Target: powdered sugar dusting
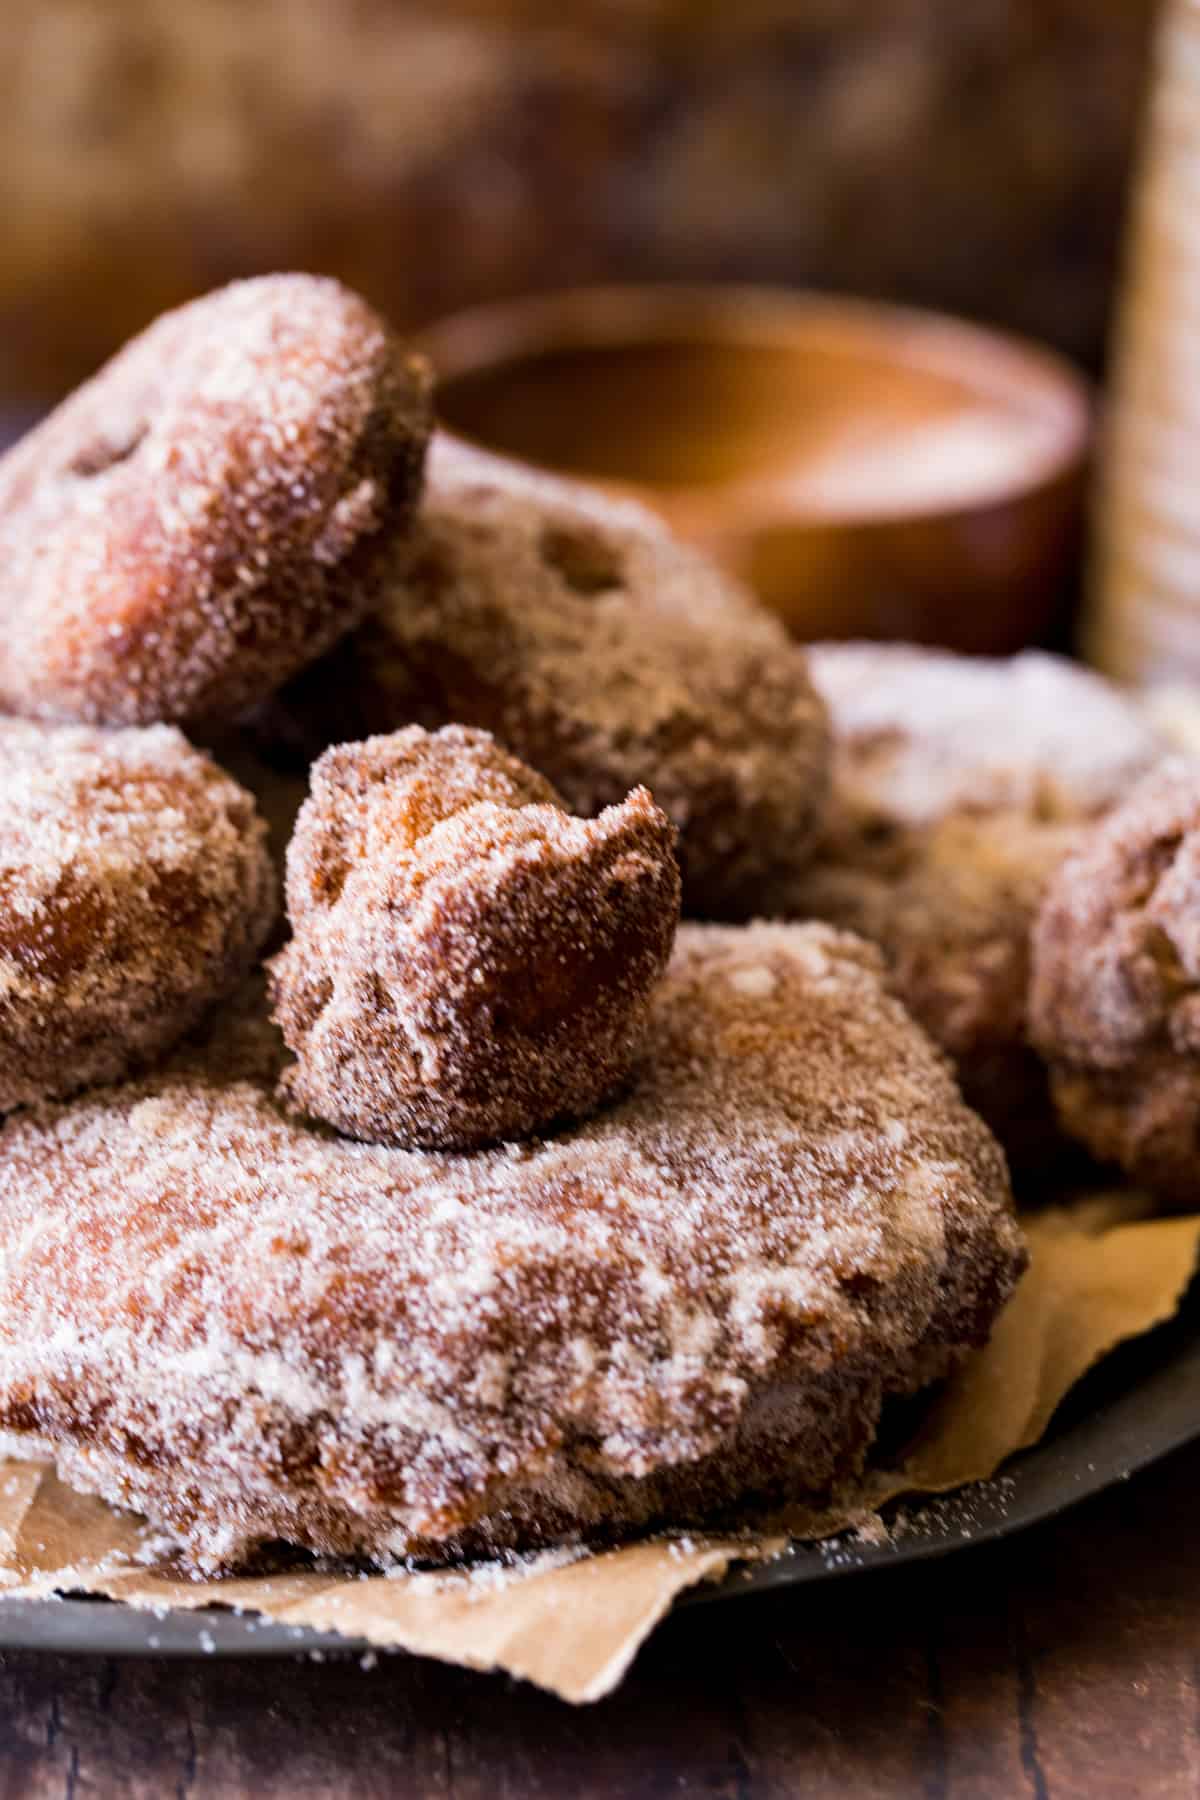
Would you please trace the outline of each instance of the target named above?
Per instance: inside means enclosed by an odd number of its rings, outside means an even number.
[[[765,966],[736,969],[729,978],[732,986],[741,994],[754,998],[767,998],[775,991],[776,979],[771,970]]]

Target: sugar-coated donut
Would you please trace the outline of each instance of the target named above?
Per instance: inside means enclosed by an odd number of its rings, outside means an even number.
[[[270,966],[275,1015],[297,1060],[284,1077],[285,1093],[304,1111],[356,1137],[411,1147],[467,1148],[587,1115],[625,1081],[641,1046],[649,1001],[669,958],[681,904],[674,829],[643,788],[591,821],[567,815],[549,784],[479,731],[453,725],[431,734],[418,727],[330,749],[319,760],[288,851],[288,909],[295,936]]]
[[[266,848],[266,830],[248,793],[170,727],[113,731],[3,719],[0,730],[0,1109],[118,1078],[162,1053],[245,976],[268,932],[275,913],[277,878]]]
[[[792,910],[860,933],[882,947],[895,989],[918,1021],[952,1057],[966,1098],[984,1117],[1015,1161],[1026,1167],[1044,1157],[1056,1133],[1045,1068],[1028,1041],[1027,1022],[1031,927],[1048,880],[1078,839],[1080,826],[1042,822],[1012,812],[985,817],[950,817],[928,827],[869,837],[818,858],[797,884]]]
[[[1034,1041],[1052,1067],[1052,1091],[1064,1127],[1099,1157],[1119,1164],[1137,1181],[1188,1207],[1200,1203],[1200,759],[1172,758],[1134,787],[1125,802],[1088,834],[1052,880],[1034,927],[1030,1025]]]
[[[384,1561],[715,1521],[751,1501],[823,1497],[864,1459],[886,1395],[916,1391],[985,1339],[1024,1262],[1002,1155],[927,1040],[882,985],[877,950],[823,926],[685,927],[652,1008],[647,1059],[629,1097],[583,1125],[543,1141],[461,1155],[400,1150],[345,1141],[291,1119],[272,1098],[279,1058],[261,1022],[231,1020],[214,1047],[150,1081],[11,1117],[0,1132],[0,1451],[54,1458],[66,1479],[140,1510],[181,1537],[185,1559],[199,1570],[239,1565],[274,1540]]]
[[[417,498],[430,419],[426,365],[405,352],[366,303],[333,281],[300,274],[241,281],[159,318],[0,461],[0,707],[11,712],[96,723],[128,724],[230,717],[267,694],[353,627],[377,593],[381,551],[404,529]]]
[[[1166,740],[1143,707],[1099,674],[1055,655],[1030,650],[1010,658],[976,658],[913,645],[854,642],[817,644],[808,648],[813,678],[830,711],[835,741],[834,758],[838,813],[889,824],[923,826],[947,816],[1012,812],[1049,822],[1099,816],[1124,796],[1130,783],[1164,756]]]
[[[694,916],[740,917],[772,911],[776,895],[810,856],[826,796],[828,748],[825,714],[809,680],[804,650],[729,577],[677,541],[644,509],[435,438],[424,499],[413,538],[400,552],[385,603],[330,666],[301,679],[264,721],[267,733],[293,739],[307,758],[327,743],[386,731],[413,721],[432,728],[452,721],[482,727],[552,782],[573,812],[591,816],[644,783],[678,829],[685,910]]]
[[[793,917],[817,917],[866,935],[883,948],[899,995],[954,1060],[965,1092],[1024,1169],[1044,1165],[1058,1135],[1044,1064],[1029,1043],[1027,1016],[1031,927],[1047,883],[1089,821],[1120,799],[1130,781],[1164,757],[1167,745],[1137,703],[1100,677],[1059,658],[1032,651],[1009,659],[976,659],[905,645],[850,643],[811,646],[813,678],[829,707],[833,733],[833,785],[823,846],[795,883],[785,911]]]

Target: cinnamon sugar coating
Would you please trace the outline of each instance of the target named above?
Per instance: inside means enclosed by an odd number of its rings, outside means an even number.
[[[241,980],[257,954],[275,915],[276,877],[266,849],[266,832],[249,795],[170,727],[108,731],[2,719],[0,737],[0,1109],[119,1078],[162,1053]]]
[[[159,318],[0,461],[0,706],[12,712],[114,725],[229,717],[270,692],[354,625],[377,596],[381,552],[406,525],[417,498],[429,425],[428,373],[422,361],[406,353],[367,304],[331,280],[288,274],[237,283]]]
[[[1047,883],[1088,820],[1119,800],[1129,782],[1166,755],[1165,743],[1137,705],[1100,677],[1057,658],[1033,651],[1008,659],[974,659],[908,645],[818,644],[810,652],[814,678],[829,707],[834,737],[834,776],[827,831],[820,853],[795,884],[785,910],[858,931],[882,945],[900,997],[954,1060],[964,1089],[1017,1162],[1041,1165],[1057,1135],[1044,1064],[1028,1042],[1029,933]]]
[[[1132,781],[1162,758],[1168,745],[1144,709],[1100,675],[1059,657],[1031,650],[1010,658],[974,658],[907,644],[832,643],[809,646],[810,668],[832,718],[838,815],[920,827],[952,814],[1020,813],[1036,820],[1063,821],[1099,816],[1123,797]]]
[[[929,827],[861,835],[818,859],[797,884],[791,910],[797,915],[815,917],[864,935],[883,949],[895,989],[916,1018],[953,1059],[966,1098],[984,1117],[1015,1161],[1026,1163],[1043,1156],[1055,1131],[1044,1066],[1028,1044],[1026,1012],[1030,967],[1030,933],[1039,902],[1055,869],[1079,838],[1080,826],[1044,822],[1010,812],[989,817],[948,817]]]
[[[1064,1127],[1100,1158],[1118,1163],[1136,1180],[1183,1204],[1195,1205],[1200,1193],[1200,759],[1172,758],[1135,787],[1124,804],[1087,835],[1053,880],[1038,916],[1033,939],[1031,1025],[1034,1041],[1052,1066],[1054,1096]]]
[[[287,898],[294,937],[270,966],[275,1016],[298,1060],[284,1077],[284,1093],[302,1110],[356,1137],[410,1147],[461,1148],[527,1135],[557,1120],[584,1117],[627,1079],[642,1042],[649,999],[669,959],[680,907],[674,829],[643,788],[591,821],[568,816],[548,782],[499,747],[488,733],[451,725],[431,735],[419,727],[333,748],[320,757],[288,851]]]
[[[0,1135],[0,1448],[54,1457],[65,1476],[176,1531],[193,1568],[237,1566],[272,1539],[375,1558],[533,1545],[660,1524],[702,1524],[750,1501],[823,1495],[863,1459],[885,1395],[915,1391],[985,1338],[1024,1261],[1000,1149],[960,1099],[946,1066],[882,984],[876,950],[822,926],[756,925],[745,929],[685,926],[652,1008],[649,1051],[635,1089],[619,1105],[551,1140],[464,1155],[407,1151],[340,1140],[288,1117],[272,1096],[277,1057],[252,1019],[153,1080],[11,1117]]]
[[[822,811],[827,783],[828,743],[824,711],[809,681],[804,651],[734,581],[672,538],[660,521],[638,507],[436,438],[416,534],[400,553],[386,602],[329,667],[294,685],[267,723],[268,731],[297,740],[305,755],[327,742],[387,731],[414,720],[430,728],[456,721],[484,728],[553,782],[573,812],[589,817],[644,783],[677,827],[686,909],[697,916],[736,917],[772,910],[774,890],[808,860]]]

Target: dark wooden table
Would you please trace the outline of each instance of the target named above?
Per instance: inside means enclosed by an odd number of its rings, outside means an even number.
[[[658,1633],[614,1698],[577,1710],[514,1683],[393,1656],[364,1671],[355,1660],[308,1662],[87,1660],[19,1654],[0,1658],[0,1797],[71,1796],[442,1796],[476,1800],[570,1800],[576,1796],[792,1797],[1065,1800],[1200,1795],[1200,1444],[1058,1521],[1010,1543],[914,1567],[679,1614]]]

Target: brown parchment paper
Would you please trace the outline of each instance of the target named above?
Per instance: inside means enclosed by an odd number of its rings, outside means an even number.
[[[683,1589],[719,1577],[734,1563],[778,1555],[788,1542],[778,1531],[721,1539],[690,1537],[641,1543],[603,1553],[549,1554],[512,1569],[355,1576],[310,1571],[196,1583],[172,1574],[166,1552],[140,1520],[66,1487],[45,1464],[0,1462],[0,1590],[24,1598],[80,1589],[144,1608],[234,1606],[287,1624],[310,1626],[484,1670],[495,1669],[524,1677],[574,1703],[597,1699],[616,1687],[640,1645]],[[972,1357],[935,1400],[897,1468],[871,1470],[835,1512],[788,1518],[793,1534],[822,1537],[869,1518],[885,1500],[904,1494],[943,1492],[993,1475],[1005,1457],[1038,1441],[1067,1390],[1107,1351],[1171,1317],[1192,1275],[1200,1246],[1200,1216],[1151,1219],[1137,1195],[1105,1195],[1026,1219],[1032,1264],[985,1350]]]

